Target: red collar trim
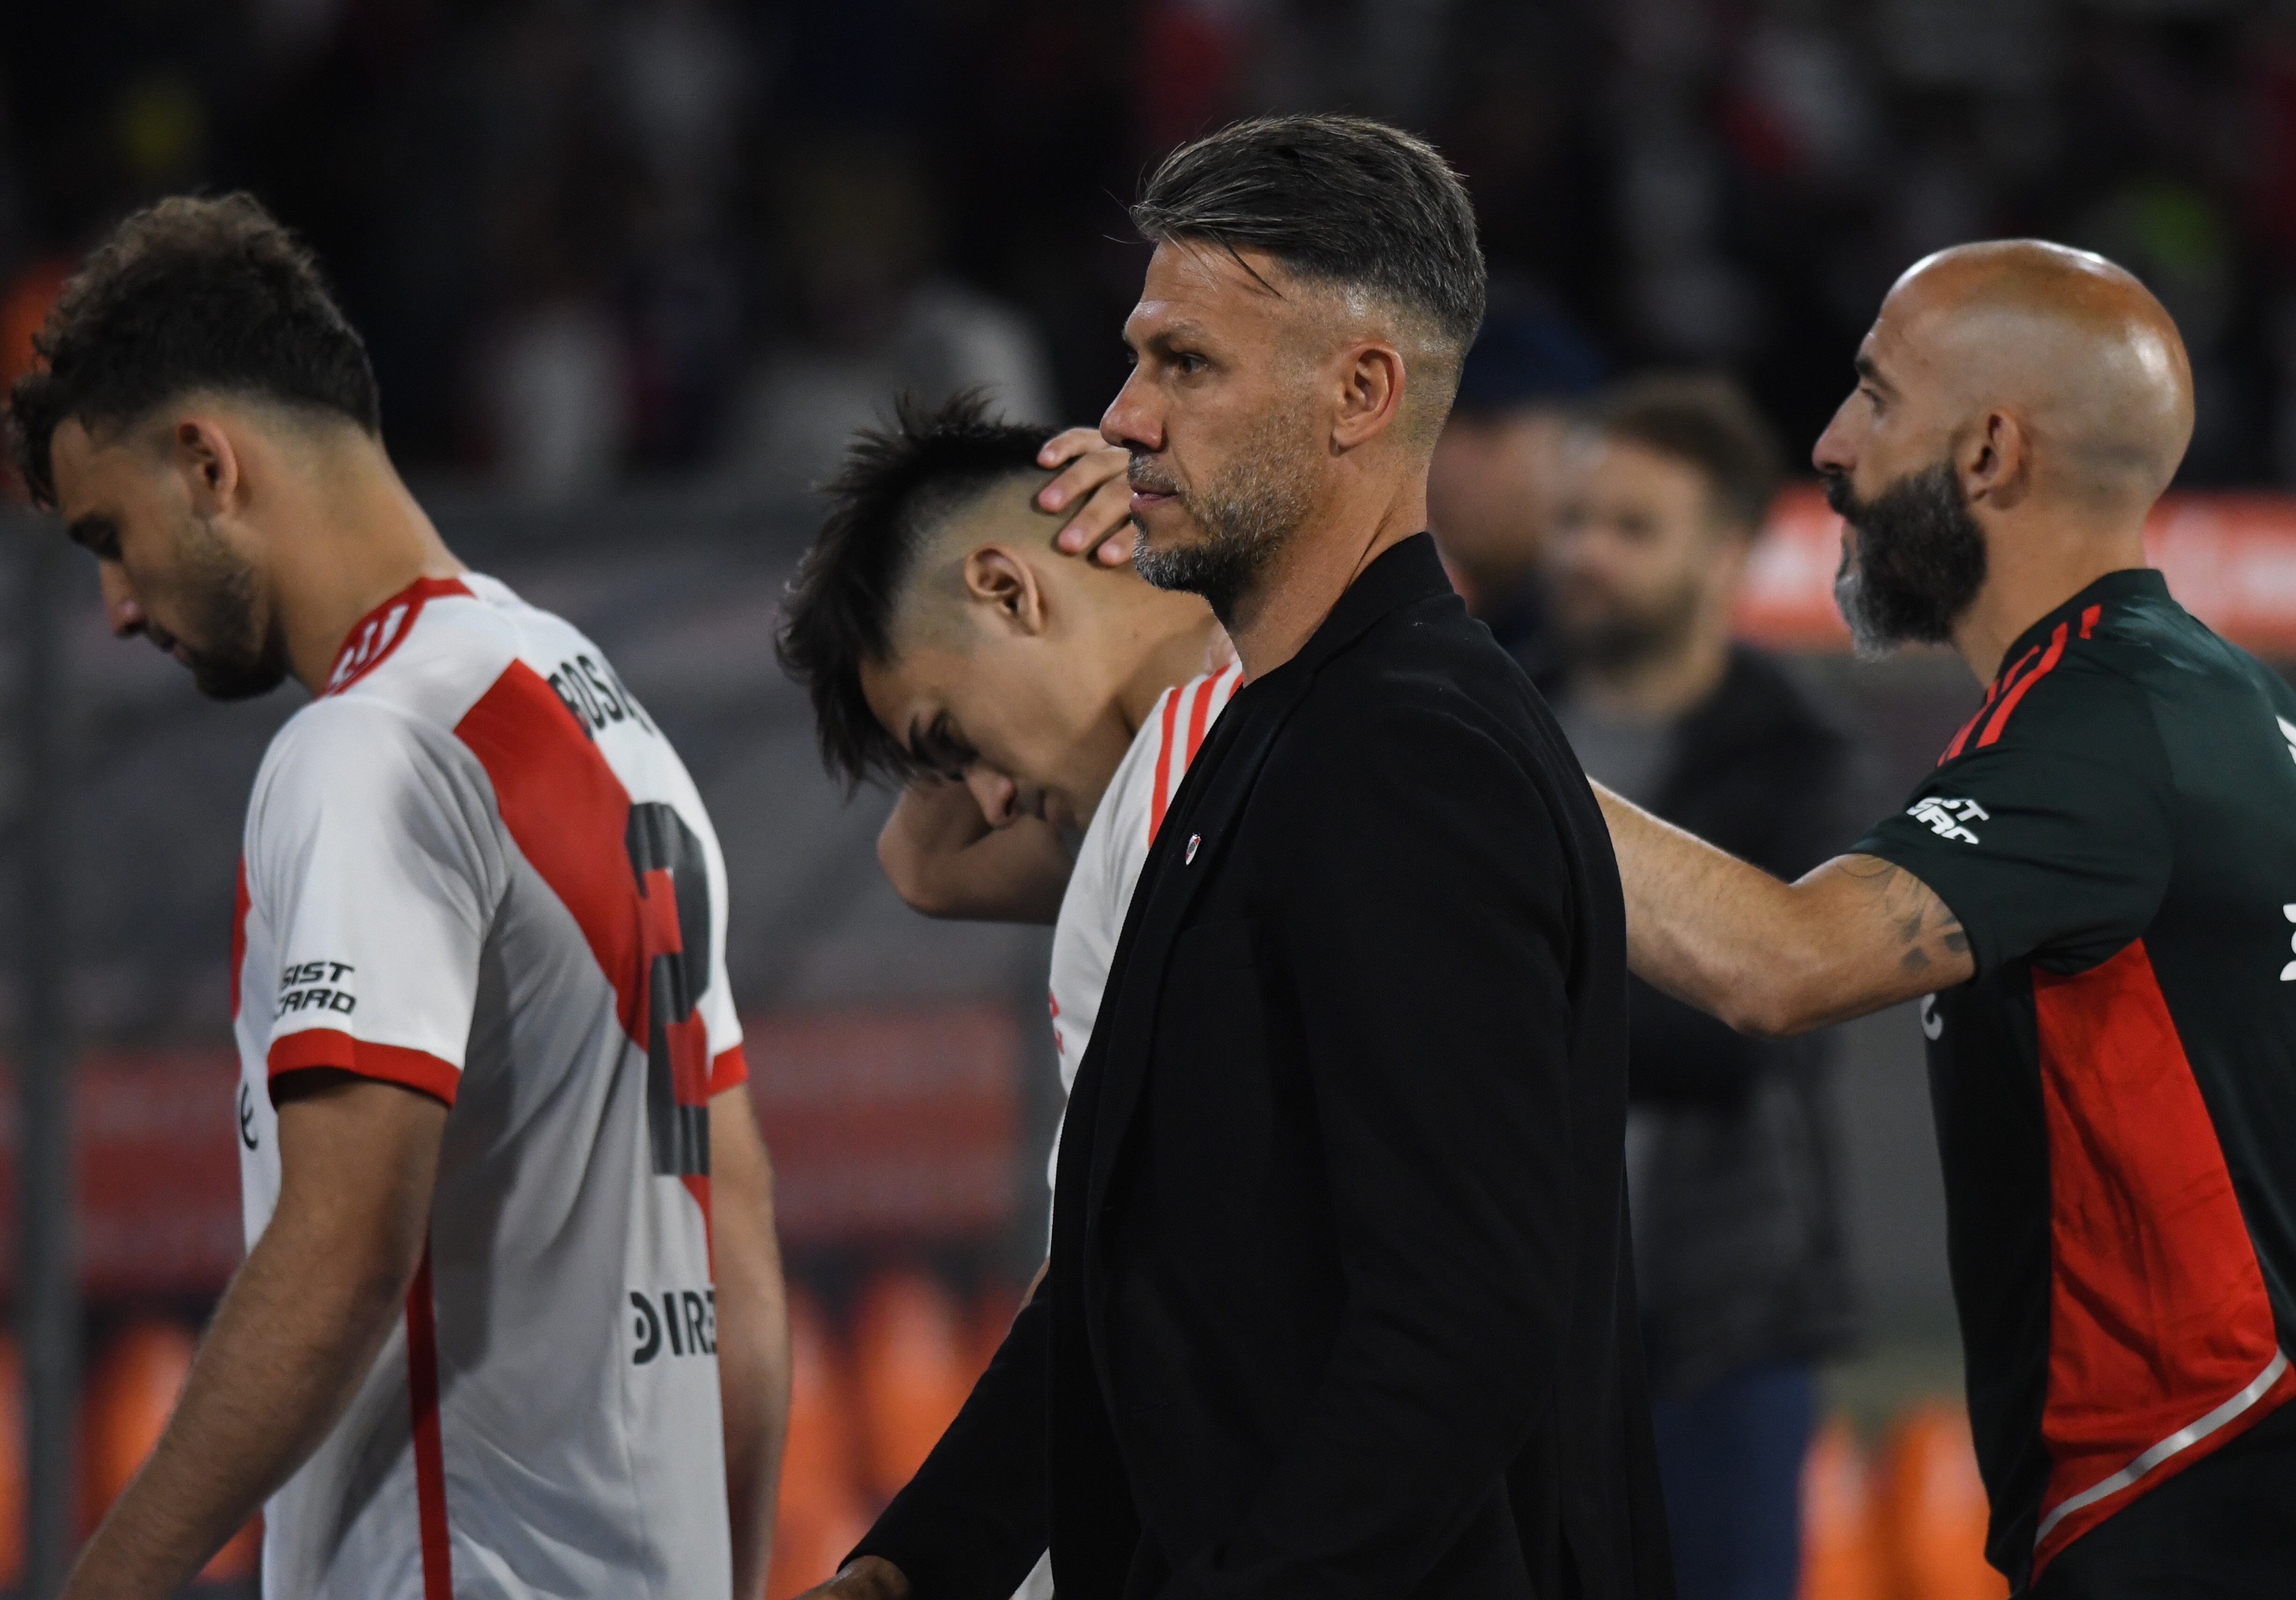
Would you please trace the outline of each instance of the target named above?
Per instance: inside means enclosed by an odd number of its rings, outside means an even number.
[[[323,696],[345,691],[389,657],[409,634],[427,601],[444,595],[471,596],[472,591],[458,578],[424,578],[379,604],[352,627],[333,664]]]

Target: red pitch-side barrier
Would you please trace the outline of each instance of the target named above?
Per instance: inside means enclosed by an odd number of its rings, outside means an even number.
[[[2147,527],[2147,556],[2166,573],[2171,591],[2184,605],[2218,633],[2267,657],[2296,657],[2296,496],[2272,494],[2197,493],[2170,494],[2159,505]],[[1745,636],[1783,649],[1831,651],[1845,649],[1849,639],[1832,595],[1841,557],[1841,521],[1828,509],[1816,485],[1797,484],[1782,495],[1753,555],[1739,617]]]
[[[900,1009],[767,1014],[744,1019],[754,1101],[775,1161],[778,1216],[783,1242],[797,1248],[991,1239],[1013,1223],[1021,1194],[1021,1025],[1005,1006],[975,1002]],[[89,1053],[72,1080],[84,1290],[102,1301],[218,1292],[242,1258],[237,1061],[227,1047]],[[0,1292],[13,1280],[15,1123],[13,1079],[0,1069]]]

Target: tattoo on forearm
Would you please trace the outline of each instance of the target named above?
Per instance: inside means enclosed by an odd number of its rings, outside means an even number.
[[[1896,865],[1874,857],[1851,857],[1844,864],[1845,872],[1866,888],[1879,913],[1895,932],[1901,952],[1901,964],[1907,972],[1920,972],[1948,956],[1966,955],[1970,947],[1965,930],[1942,901],[1923,882]]]

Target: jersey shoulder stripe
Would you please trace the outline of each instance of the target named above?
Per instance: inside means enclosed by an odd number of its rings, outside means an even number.
[[[1152,792],[1146,842],[1152,844],[1167,810],[1188,769],[1201,750],[1210,726],[1241,684],[1242,664],[1232,663],[1216,672],[1205,674],[1166,692],[1152,718],[1160,727],[1160,741]]]
[[[1995,678],[1976,711],[1956,734],[1937,762],[1940,767],[1972,749],[1986,749],[2000,742],[2013,714],[2037,683],[2059,667],[2072,643],[2095,641],[2103,607],[2093,603],[2080,612],[2076,634],[2071,619],[2056,624],[2046,644],[2034,644]]]
[[[2069,632],[2069,623],[2060,621],[2054,629],[2048,644],[2035,665],[2006,687],[1978,741],[1980,749],[1997,743],[2010,718],[2035,684],[2053,671],[2063,658]]]

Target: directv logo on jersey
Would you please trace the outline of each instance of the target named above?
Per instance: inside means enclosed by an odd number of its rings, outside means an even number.
[[[718,1348],[714,1289],[662,1291],[658,1298],[633,1290],[627,1297],[633,1310],[633,1366],[648,1365],[667,1351],[672,1357],[714,1355]]]
[[[1989,815],[1979,803],[1972,800],[1930,797],[1909,808],[1906,814],[1929,825],[1938,836],[1975,844],[1979,842],[1978,835],[1964,825],[1976,820],[1989,820]]]

